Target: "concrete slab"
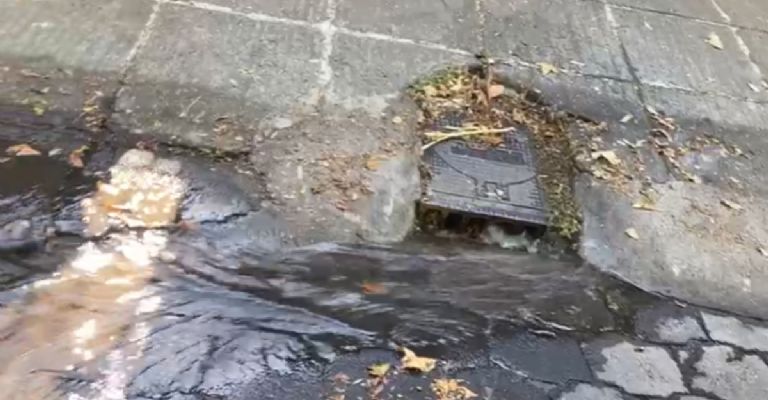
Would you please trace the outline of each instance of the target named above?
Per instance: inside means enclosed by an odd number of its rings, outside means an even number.
[[[208,4],[220,7],[225,7],[237,12],[249,13],[310,22],[319,22],[330,18],[329,9],[329,0],[260,0],[256,1],[250,0],[204,0],[197,3],[204,7]],[[182,0],[179,3],[192,3],[194,2]]]
[[[768,3],[762,0],[716,0],[716,2],[723,12],[728,15],[732,23],[737,25],[744,26],[765,31],[768,30]]]
[[[584,383],[578,383],[575,387],[564,393],[557,399],[560,400],[624,400],[625,398],[618,390],[607,387],[598,387]]]
[[[301,238],[300,243],[327,241],[331,238],[341,242],[355,242],[361,238],[379,242],[400,241],[411,229],[414,217],[415,203],[420,193],[416,136],[412,134],[415,128],[415,105],[400,101],[380,115],[372,116],[364,112],[343,110],[336,107],[324,107],[314,115],[292,116],[290,122],[279,118],[264,122],[260,128],[261,133],[254,140],[250,159],[255,169],[261,173],[272,204],[286,219],[291,231]],[[395,115],[402,116],[399,124],[391,122]]]
[[[710,333],[712,339],[719,342],[728,343],[746,350],[751,350],[768,352],[768,326],[756,322],[750,323],[734,317],[717,315],[704,312],[702,316],[707,329]]]
[[[768,367],[757,355],[745,355],[738,358],[732,348],[725,346],[704,347],[701,360],[695,364],[694,368],[700,374],[693,378],[692,387],[714,394],[720,398],[726,400],[761,399],[768,398]]]
[[[95,5],[87,1],[66,1],[45,0],[41,1],[8,1],[0,3],[0,103],[15,104],[19,113],[27,112],[33,119],[42,111],[46,120],[55,125],[84,125],[84,118],[77,118],[86,102],[101,105],[101,100],[107,100],[117,89],[121,73],[152,11],[153,0],[141,0],[131,2],[108,0]]]
[[[751,30],[739,30],[738,35],[743,39],[744,43],[749,50],[751,58],[763,72],[764,78],[768,79],[765,74],[768,73],[768,32],[763,32]],[[757,85],[757,88],[763,91],[768,91],[768,86],[762,85]],[[766,29],[768,29],[768,22],[765,23]]]
[[[726,27],[708,24],[678,17],[642,12],[616,9],[612,12],[619,25],[619,33],[625,46],[629,58],[638,77],[642,82],[663,86],[680,87],[708,93],[720,93],[743,98],[764,98],[750,89],[749,84],[761,85],[762,77],[752,64],[747,54],[745,54],[732,30]],[[722,50],[713,47],[705,41],[713,32],[720,38],[724,46]]]
[[[639,9],[653,10],[662,13],[675,14],[717,22],[723,23],[727,22],[711,0],[676,0],[672,1],[666,0],[608,0],[607,3]]]
[[[568,338],[545,338],[529,333],[518,333],[503,342],[495,343],[491,348],[491,357],[501,362],[506,366],[536,380],[553,383],[564,383],[571,380],[580,381],[587,381],[591,380],[592,375],[577,342]]]
[[[411,40],[424,41],[477,53],[482,49],[480,17],[473,0],[414,1],[390,0],[337,0],[335,24],[340,27],[365,32],[372,32]]]
[[[716,185],[723,190],[745,189],[752,195],[768,199],[768,178],[764,171],[768,170],[768,105],[750,101],[741,101],[718,96],[708,96],[671,90],[645,87],[643,91],[647,104],[674,118],[676,123],[680,128],[676,135],[678,141],[696,136],[711,135],[720,139],[726,144],[736,146],[746,153],[744,157],[716,157],[709,161],[689,159],[681,160],[690,164],[689,168],[701,177],[704,182]],[[745,185],[735,185],[729,177],[739,178]],[[739,198],[746,194],[738,194]]]
[[[485,26],[484,36],[486,48],[494,58],[503,59],[511,56],[530,62],[544,62],[553,64],[562,68],[577,69],[583,73],[630,79],[630,73],[623,59],[620,44],[606,15],[605,8],[600,2],[559,0],[541,1],[525,1],[489,0],[483,2]]]
[[[88,0],[58,1],[54,0],[32,1],[17,1],[13,0],[0,3],[0,58],[15,60],[46,60],[52,66],[67,68],[79,68],[95,72],[118,71],[124,67],[128,57],[151,13],[154,0],[125,1],[121,0],[104,0],[95,5]]]
[[[696,311],[669,305],[643,309],[635,315],[635,329],[637,334],[646,340],[662,343],[684,344],[691,340],[698,339],[706,339],[706,336],[698,322]]]
[[[259,120],[276,109],[283,111],[299,109],[311,101],[318,82],[322,38],[319,31],[300,26],[254,20],[239,16],[164,3],[160,10],[148,41],[138,56],[126,80],[126,85],[118,96],[116,119],[135,133],[151,134],[165,141],[229,151],[247,151]],[[183,39],[178,38],[178,32],[185,32]]]
[[[665,349],[660,347],[636,345],[626,342],[612,343],[606,340],[598,340],[585,345],[587,359],[597,378],[620,387],[627,392],[631,394],[654,396],[667,396],[677,393],[686,393],[687,391],[683,383],[682,375],[676,364],[670,355]]]
[[[348,109],[365,110],[373,115],[378,115],[394,99],[398,98],[408,85],[420,77],[450,65],[463,65],[475,60],[471,55],[424,47],[417,45],[390,40],[356,36],[339,32],[334,38],[333,51],[330,60],[330,67],[333,73],[328,92],[328,101]]]

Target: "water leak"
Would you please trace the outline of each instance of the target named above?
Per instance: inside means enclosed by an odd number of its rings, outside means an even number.
[[[174,393],[229,397],[276,374],[319,373],[335,359],[367,349],[390,349],[405,344],[457,365],[479,365],[491,346],[516,326],[551,333],[583,335],[626,329],[634,306],[657,300],[600,275],[573,259],[561,260],[453,242],[416,239],[397,247],[323,244],[301,248],[284,247],[279,219],[260,207],[243,208],[249,201],[215,174],[189,176],[191,162],[155,157],[152,153],[132,150],[124,154],[108,173],[87,176],[45,156],[25,159],[15,158],[3,164],[0,221],[30,220],[44,245],[35,253],[0,252],[0,267],[18,278],[7,282],[0,297],[0,384],[11,399],[96,399],[169,398]],[[217,218],[178,225],[176,214],[191,215],[186,209],[204,210],[215,207]],[[80,236],[57,235],[58,225],[79,217]],[[219,192],[195,197],[196,204],[188,203],[190,188],[217,187]]]

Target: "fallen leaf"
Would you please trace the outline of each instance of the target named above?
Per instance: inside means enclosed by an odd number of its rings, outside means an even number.
[[[500,96],[504,93],[505,89],[506,88],[502,85],[490,85],[488,89],[488,97],[492,99]]]
[[[646,196],[642,196],[638,201],[633,204],[633,208],[638,209],[649,211],[658,211],[653,200]]]
[[[466,387],[462,385],[463,381],[455,379],[435,379],[431,385],[432,390],[438,400],[465,400],[477,397],[478,395]]]
[[[721,199],[721,204],[722,204],[728,208],[738,211],[743,209],[743,206],[735,202],[725,199]]]
[[[725,49],[721,39],[720,38],[716,33],[712,32],[713,33],[710,33],[706,40],[707,43],[713,47],[719,50]]]
[[[435,368],[437,360],[432,358],[422,357],[418,356],[411,350],[405,347],[400,347],[399,351],[403,353],[403,357],[401,359],[402,367],[407,370],[424,373],[428,373]]]
[[[388,363],[379,363],[368,366],[368,374],[372,377],[379,378],[385,376],[390,369],[391,365]]]
[[[438,93],[437,89],[434,87],[430,85],[427,85],[423,87],[422,90],[427,97],[433,97],[437,95]]]
[[[624,231],[625,235],[633,239],[637,240],[640,238],[638,232],[633,228],[629,228]]]
[[[46,108],[44,103],[40,102],[36,102],[32,105],[33,113],[38,116],[42,116],[46,111]]]
[[[601,159],[607,162],[613,166],[617,166],[621,164],[621,160],[614,151],[610,150],[611,151],[600,151],[592,152],[592,160],[599,160]]]
[[[27,144],[17,144],[19,145],[14,145],[7,148],[6,151],[7,154],[18,156],[37,156],[41,155],[41,153]]]
[[[88,146],[81,146],[81,147],[71,152],[68,157],[68,161],[69,165],[75,168],[83,168],[84,166],[83,157],[84,153],[88,150]]]
[[[552,64],[543,62],[537,63],[538,66],[540,71],[543,75],[553,74],[558,72],[559,71],[557,67]]]
[[[365,294],[383,294],[387,293],[387,289],[380,283],[372,282],[367,282],[367,281],[362,284],[362,292]]]
[[[630,114],[626,114],[620,121],[622,123],[626,123],[630,121],[634,118],[634,116]]]
[[[366,169],[373,171],[377,170],[381,165],[382,161],[380,158],[376,157],[370,157],[366,162]]]

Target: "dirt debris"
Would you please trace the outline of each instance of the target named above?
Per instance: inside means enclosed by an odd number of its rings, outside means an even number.
[[[573,184],[576,171],[568,126],[579,118],[557,112],[538,102],[526,93],[513,90],[494,80],[492,70],[488,64],[480,67],[454,68],[448,69],[415,83],[411,88],[410,93],[422,110],[421,123],[423,150],[445,140],[459,139],[468,142],[472,148],[486,149],[504,146],[504,136],[518,134],[518,127],[523,127],[530,132],[539,171],[539,183],[545,194],[550,210],[550,225],[563,237],[573,240],[577,238],[581,228],[581,217],[579,209],[574,199]],[[424,181],[429,180],[430,172],[424,167]],[[547,68],[548,73],[555,73],[557,68]]]

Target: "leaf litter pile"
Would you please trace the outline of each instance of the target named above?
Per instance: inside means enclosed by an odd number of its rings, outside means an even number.
[[[577,118],[557,112],[535,100],[530,92],[517,92],[495,81],[490,66],[486,65],[479,68],[448,69],[416,83],[411,87],[411,94],[421,109],[422,150],[426,150],[439,143],[448,140],[465,140],[472,148],[487,149],[505,146],[505,135],[525,134],[519,128],[524,127],[529,133],[537,160],[539,186],[544,191],[550,211],[550,224],[561,236],[572,240],[577,238],[581,228],[581,218],[579,209],[574,199],[573,186],[575,167],[568,127]],[[425,171],[425,179],[429,179],[429,172]]]
[[[437,359],[417,355],[415,352],[405,347],[398,347],[398,351],[401,355],[400,363],[396,366],[386,362],[371,364],[367,369],[367,379],[352,380],[347,374],[340,373],[332,377],[332,393],[325,398],[329,400],[345,400],[347,396],[347,390],[350,386],[359,384],[366,388],[367,398],[372,400],[390,398],[384,391],[386,386],[392,378],[402,373],[409,373],[415,375],[427,375],[436,368],[438,363]],[[433,396],[424,398],[433,398],[437,400],[469,400],[477,397],[476,393],[466,386],[463,380],[448,378],[435,378],[429,385]],[[416,390],[422,391],[421,387]]]

